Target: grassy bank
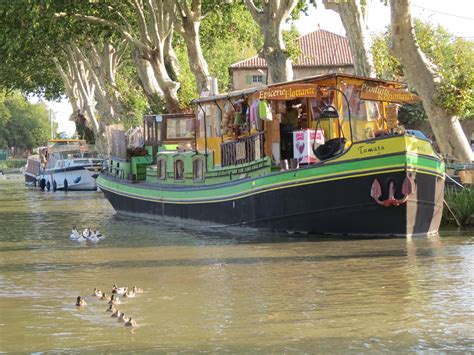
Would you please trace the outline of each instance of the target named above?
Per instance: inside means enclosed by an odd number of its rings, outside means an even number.
[[[445,193],[445,200],[453,213],[456,217],[461,225],[465,226],[474,223],[474,216],[471,220],[471,218],[474,214],[474,188],[473,187],[469,188],[466,188],[462,190],[458,190],[454,188],[446,188]],[[443,224],[451,224],[455,223],[454,219],[446,207],[443,211]]]

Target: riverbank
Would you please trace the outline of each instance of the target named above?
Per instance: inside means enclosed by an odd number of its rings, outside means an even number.
[[[0,163],[0,174],[17,174],[21,172],[22,167],[26,165],[26,159],[10,159],[8,160],[1,160]]]

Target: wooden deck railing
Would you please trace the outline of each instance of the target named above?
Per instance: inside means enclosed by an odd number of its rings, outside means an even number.
[[[246,163],[261,159],[264,155],[263,144],[263,132],[241,138],[237,140],[229,141],[221,144],[222,167]]]

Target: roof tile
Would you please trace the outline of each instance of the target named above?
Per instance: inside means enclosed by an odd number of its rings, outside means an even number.
[[[324,30],[317,30],[302,36],[297,39],[300,45],[301,53],[297,61],[293,63],[293,67],[324,66],[344,66],[353,65],[353,61],[349,45],[347,38]],[[265,59],[261,58],[257,55],[230,65],[230,68],[266,68],[266,63]]]

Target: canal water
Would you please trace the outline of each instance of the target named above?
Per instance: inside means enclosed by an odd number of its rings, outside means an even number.
[[[48,193],[25,187],[19,176],[0,177],[0,352],[86,351],[95,352],[129,351],[194,353],[199,352],[224,353],[290,353],[391,351],[396,352],[436,350],[474,352],[474,237],[472,232],[445,231],[437,238],[336,240],[308,236],[280,235],[245,229],[215,229],[170,223],[152,223],[116,216],[108,202],[97,192]],[[106,313],[107,304],[90,296],[94,287],[110,292],[113,284],[142,287],[145,292],[123,302],[118,308],[137,321],[138,328],[126,328]],[[107,237],[96,245],[81,245],[69,240],[72,225],[99,229]],[[74,305],[77,295],[85,296],[88,306],[78,310]]]

